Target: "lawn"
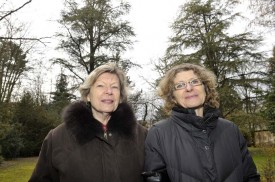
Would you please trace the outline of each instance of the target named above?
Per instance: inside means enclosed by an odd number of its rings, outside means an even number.
[[[33,170],[37,160],[37,157],[34,157],[30,158],[20,158],[13,160],[9,161],[5,161],[1,164],[0,169],[0,182],[27,182]]]
[[[249,148],[249,150],[257,167],[257,169],[261,175],[261,180],[262,182],[266,182],[264,172],[273,171],[271,172],[273,175],[273,181],[271,182],[274,182],[275,178],[275,149],[274,147],[272,148]],[[270,165],[268,168],[268,164]]]
[[[37,157],[34,157],[30,158],[20,158],[10,161],[5,161],[0,167],[0,182],[27,182],[33,170],[37,160]],[[249,148],[249,150],[256,164],[257,168],[260,173],[262,173],[264,166],[266,166],[267,160],[270,159],[274,162],[275,162],[275,148],[271,148],[267,149],[263,148]],[[262,182],[266,181],[263,179],[263,174],[262,176]]]

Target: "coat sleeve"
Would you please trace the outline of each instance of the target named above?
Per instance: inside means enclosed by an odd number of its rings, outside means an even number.
[[[148,134],[145,141],[145,166],[144,168],[145,172],[149,172],[156,171],[162,169],[163,169],[166,167],[165,163],[164,158],[161,147],[160,135],[157,127],[153,126],[152,126],[148,132]]]
[[[38,161],[34,170],[29,180],[29,182],[59,182],[59,178],[57,170],[53,167],[52,162],[52,134],[53,130],[51,130],[46,137],[43,142],[42,146],[38,159]]]
[[[260,176],[257,171],[256,166],[251,155],[250,154],[248,150],[247,144],[245,139],[239,130],[238,128],[240,147],[242,155],[242,159],[243,177],[244,178],[243,181],[246,182],[260,182]]]

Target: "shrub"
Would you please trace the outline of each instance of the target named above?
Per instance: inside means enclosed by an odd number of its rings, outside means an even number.
[[[20,150],[23,146],[23,141],[20,135],[19,126],[20,125],[14,125],[6,134],[4,138],[1,139],[1,144],[2,148],[1,152],[3,157],[9,159],[18,157]]]
[[[264,163],[262,164],[261,169],[261,175],[263,179],[265,179],[266,182],[274,182],[275,180],[275,157],[274,159],[275,148],[269,147],[270,148],[265,148],[264,152],[267,157]]]
[[[3,163],[4,159],[1,155],[0,158],[0,165]]]

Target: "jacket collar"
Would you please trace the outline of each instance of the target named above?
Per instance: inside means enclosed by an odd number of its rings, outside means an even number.
[[[76,138],[79,143],[85,143],[91,140],[95,137],[103,133],[102,124],[93,117],[91,110],[86,104],[86,103],[82,101],[78,101],[71,104],[65,108],[62,117],[65,124],[68,129]],[[130,106],[126,103],[120,103],[116,111],[111,114],[111,118],[107,125],[108,130],[121,136],[128,137],[132,137],[134,133],[134,128],[136,124],[136,119],[134,114]]]
[[[178,106],[173,108],[171,117],[174,118],[173,120],[177,121],[175,122],[181,125],[188,130],[190,130],[190,128],[205,129],[207,128],[212,129],[216,127],[217,119],[218,119],[220,115],[220,111],[218,109],[210,107],[211,106],[205,105],[204,108],[204,116],[202,117],[196,116],[195,111],[192,109],[188,109],[181,107]]]

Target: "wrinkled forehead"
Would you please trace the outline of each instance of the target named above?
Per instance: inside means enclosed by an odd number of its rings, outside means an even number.
[[[95,83],[100,82],[107,82],[105,81],[111,82],[115,82],[119,84],[120,84],[120,81],[118,75],[116,73],[108,72],[104,72],[100,74],[95,78],[94,78],[91,84],[92,87]]]

